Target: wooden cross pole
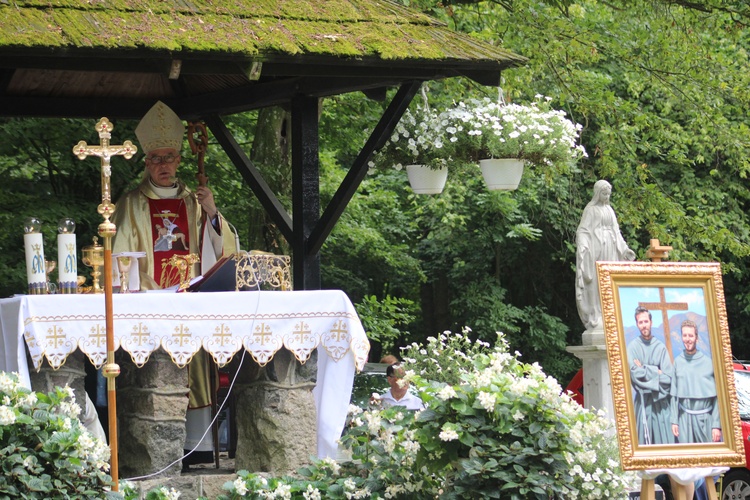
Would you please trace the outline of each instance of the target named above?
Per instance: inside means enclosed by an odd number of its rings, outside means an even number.
[[[662,311],[664,338],[665,345],[672,362],[674,361],[674,357],[671,344],[671,335],[669,323],[668,312],[670,310],[679,310],[683,311],[688,310],[688,304],[681,302],[668,303],[666,300],[664,288],[660,287],[659,292],[660,299],[659,302],[639,302],[639,306],[642,306],[650,311],[654,310],[658,310]]]
[[[112,156],[123,156],[129,160],[137,151],[137,147],[133,145],[131,141],[125,141],[122,145],[114,146],[110,145],[111,133],[114,125],[104,116],[96,123],[95,130],[99,133],[100,146],[90,146],[84,141],[80,141],[73,149],[73,153],[82,160],[89,156],[96,156],[101,158],[101,184],[102,202],[96,211],[105,219],[98,227],[98,233],[104,240],[104,281],[105,303],[105,318],[107,345],[107,361],[102,370],[107,380],[108,404],[109,442],[111,452],[110,469],[112,480],[112,491],[119,492],[118,452],[115,378],[120,374],[120,369],[114,359],[114,337],[112,299],[112,238],[116,233],[116,225],[109,220],[116,208],[111,199],[110,181],[111,171],[110,160]]]

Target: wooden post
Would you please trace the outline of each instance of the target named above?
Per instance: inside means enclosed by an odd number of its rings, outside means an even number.
[[[653,479],[642,479],[640,497],[641,500],[655,500],[655,484]]]

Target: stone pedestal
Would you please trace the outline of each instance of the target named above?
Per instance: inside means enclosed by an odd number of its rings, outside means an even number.
[[[270,363],[254,374],[246,369],[241,383],[236,386],[236,417],[238,441],[236,456],[236,470],[245,470],[278,474],[292,473],[301,467],[310,463],[310,458],[315,456],[317,451],[317,412],[312,392],[317,371],[317,354],[313,354],[303,366],[287,349],[280,349]]]
[[[603,347],[606,346],[605,333],[603,328],[601,325],[594,328],[588,329],[582,334],[582,346],[599,346]]]
[[[584,403],[587,408],[605,410],[610,418],[614,420],[614,407],[606,348],[604,344],[600,345],[593,345],[571,346],[567,347],[567,351],[573,354],[582,360],[583,367],[584,395]]]
[[[121,477],[132,477],[154,473],[174,462],[163,474],[169,475],[178,474],[181,469],[181,460],[186,435],[185,418],[188,403],[187,368],[179,369],[162,349],[157,349],[142,368],[137,368],[127,354],[119,355],[117,360],[122,372],[116,379],[119,447],[119,469]]]
[[[314,384],[306,383],[296,386],[284,386],[268,382],[260,382],[250,386],[240,388],[237,397],[237,418],[238,440],[236,459],[236,470],[242,470],[270,472],[276,474],[290,473],[309,463],[311,456],[315,456],[317,444],[317,414],[312,393]]]

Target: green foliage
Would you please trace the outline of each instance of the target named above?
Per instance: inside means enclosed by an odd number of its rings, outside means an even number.
[[[69,402],[73,395],[71,388],[57,388],[48,394],[32,392],[20,385],[17,375],[0,372],[0,461],[3,472],[0,476],[0,498],[53,499],[73,499],[110,498],[109,489],[112,479],[106,472],[109,468],[109,449],[106,444],[93,437],[83,426],[77,417],[81,410],[77,404]]]
[[[144,496],[145,500],[177,500],[181,495],[181,493],[173,488],[168,488],[164,486],[151,488]],[[125,500],[141,500],[141,493],[134,483],[127,481],[120,482],[120,490],[124,499]],[[205,500],[205,497],[201,497],[195,500]]]
[[[387,295],[380,301],[375,295],[365,295],[360,303],[355,304],[357,311],[369,340],[379,343],[384,351],[393,351],[394,343],[402,334],[401,328],[412,322],[416,316],[416,304],[411,300],[403,298],[398,298]]]

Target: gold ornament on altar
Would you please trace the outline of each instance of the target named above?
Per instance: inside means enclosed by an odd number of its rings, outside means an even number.
[[[173,255],[168,261],[163,264],[163,267],[170,266],[179,274],[179,290],[181,291],[186,289],[190,286],[190,282],[194,276],[193,275],[192,271],[194,264],[197,264],[200,260],[199,256],[195,254],[189,254],[185,255]],[[163,272],[162,276],[167,276],[171,274],[171,272]]]
[[[98,236],[93,236],[93,244],[82,248],[82,262],[87,266],[92,268],[92,286],[89,290],[93,293],[103,293],[103,291],[100,283],[101,269],[104,263],[104,251],[102,246],[98,244]]]
[[[236,266],[236,290],[276,290],[287,291],[292,290],[290,263],[290,256],[278,255],[255,250],[248,253],[241,253],[235,254]]]

